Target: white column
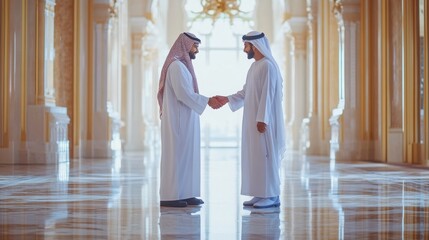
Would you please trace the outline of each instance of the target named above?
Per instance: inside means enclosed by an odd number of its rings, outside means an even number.
[[[317,0],[307,0],[307,23],[308,27],[307,50],[308,56],[307,60],[308,66],[307,64],[308,79],[307,77],[308,86],[307,90],[308,102],[307,117],[302,120],[301,131],[300,150],[306,154],[319,154],[323,151],[324,145],[322,140],[321,142],[322,125],[320,121],[321,119],[321,110],[320,97],[322,92],[321,89],[320,70],[317,64],[319,63],[318,56],[314,53],[320,52],[321,40],[320,36],[316,36],[320,33],[319,25],[321,24],[314,20],[321,19],[319,7],[321,3]]]
[[[67,114],[67,108],[56,106],[55,102],[54,79],[54,62],[55,58],[54,39],[54,32],[55,0],[42,1],[44,13],[38,12],[39,20],[43,19],[44,26],[40,26],[39,39],[43,44],[36,47],[44,46],[39,53],[39,59],[43,59],[43,63],[39,64],[44,68],[39,70],[42,74],[38,80],[39,88],[43,89],[42,95],[36,96],[38,105],[29,105],[27,111],[27,127],[28,131],[27,140],[27,158],[21,163],[38,164],[56,164],[69,161],[69,154],[68,125],[70,120]]]
[[[159,69],[158,48],[159,48],[158,41],[159,37],[154,27],[150,21],[146,27],[145,35],[144,35],[142,47],[143,52],[143,112],[145,127],[145,133],[144,146],[153,146],[158,144],[161,142],[157,139],[159,134],[159,108],[157,99],[157,95],[159,82]]]
[[[160,35],[166,39],[167,48],[171,47],[181,32],[187,31],[187,18],[185,9],[185,5],[187,0],[173,0],[175,1],[167,0],[159,0],[159,18],[156,23],[158,26],[159,31],[162,31]]]
[[[275,35],[274,27],[275,23],[273,18],[274,12],[272,0],[256,0],[255,3],[254,15],[255,21],[255,30],[257,31],[264,32],[266,36],[272,44],[275,38],[274,33]],[[282,22],[280,17],[278,22]]]
[[[107,61],[108,74],[107,99],[107,110],[109,114],[110,123],[109,127],[111,134],[110,146],[113,151],[121,152],[122,144],[120,132],[121,127],[124,125],[121,118],[121,110],[122,76],[121,72],[122,68],[120,40],[120,27],[118,14],[123,14],[118,10],[120,6],[114,6],[112,15],[114,16],[109,19],[108,44],[108,49],[109,49]]]
[[[110,59],[113,51],[109,46],[114,42],[109,33],[113,29],[111,24],[116,22],[110,18],[116,18],[117,11],[116,6],[112,6],[101,1],[93,5],[94,21],[90,29],[93,29],[93,42],[89,43],[94,58],[90,60],[93,66],[92,87],[92,91],[88,96],[88,102],[93,105],[90,111],[91,118],[87,118],[86,127],[86,131],[90,132],[90,137],[82,142],[82,156],[85,157],[95,158],[99,157],[103,158],[116,156],[121,154],[121,146],[120,133],[121,121],[118,114],[115,110],[109,98],[114,96],[115,89],[109,89],[109,84],[113,83],[110,81],[118,81],[112,79],[112,73],[110,67],[119,67],[117,66],[109,66],[109,63],[118,62],[114,59]]]
[[[109,113],[107,107],[107,74],[108,70],[107,65],[108,41],[108,23],[96,23],[94,27],[94,72],[93,103],[94,107],[93,112],[92,129],[88,129],[92,132],[93,140],[88,141],[89,145],[86,152],[84,152],[85,156],[92,157],[111,157],[112,153],[110,144],[109,123]]]
[[[125,149],[131,151],[142,150],[146,147],[156,144],[155,138],[158,133],[158,122],[159,115],[157,99],[157,94],[159,77],[158,70],[158,37],[152,22],[148,19],[141,17],[134,17],[131,21],[132,55],[132,62],[129,70],[130,74],[127,92],[128,96],[127,100],[128,104],[127,110],[126,129],[127,135],[125,145]]]
[[[284,87],[283,91],[284,95],[285,120],[286,134],[286,145],[287,149],[293,149],[294,142],[293,133],[293,124],[295,117],[294,115],[296,106],[295,101],[295,94],[294,90],[295,86],[295,68],[294,45],[294,39],[292,34],[290,31],[289,23],[285,23],[288,27],[284,39],[284,52],[285,57],[284,68]]]
[[[143,150],[144,146],[144,124],[142,102],[143,86],[142,82],[144,81],[143,77],[142,48],[141,49],[142,44],[144,28],[146,21],[144,18],[132,18],[130,23],[132,47],[131,52],[131,63],[129,69],[130,75],[128,79],[127,92],[127,109],[126,122],[125,126],[127,135],[125,145],[125,150],[130,151]]]
[[[344,20],[342,14],[342,4],[341,0],[335,0],[333,12],[337,20],[339,36],[338,49],[339,54],[338,59],[339,66],[338,67],[339,72],[338,77],[338,83],[339,97],[337,106],[332,111],[332,113],[329,119],[329,123],[331,127],[330,148],[330,159],[336,159],[336,154],[339,149],[340,139],[340,132],[342,128],[339,121],[343,114],[345,101],[344,82],[345,77],[344,73],[345,67],[344,57],[345,45],[345,31]]]
[[[306,70],[307,74],[305,79],[306,83],[306,97],[305,116],[302,121],[300,128],[299,150],[302,154],[306,154],[312,142],[311,139],[312,139],[311,134],[316,132],[314,129],[315,128],[314,123],[315,122],[313,108],[314,110],[314,85],[315,77],[313,73],[315,67],[314,62],[314,57],[313,53],[314,49],[313,43],[314,44],[313,32],[315,31],[314,27],[313,14],[317,6],[310,0],[306,0],[307,22],[307,31],[306,46],[307,57]],[[313,128],[313,131],[309,130]]]
[[[300,134],[300,130],[303,119],[308,116],[306,115],[307,101],[307,91],[308,85],[306,80],[307,78],[307,70],[306,35],[306,20],[303,18],[292,18],[289,22],[293,31],[292,35],[293,39],[293,53],[290,57],[293,64],[291,70],[293,74],[291,81],[294,83],[286,87],[291,89],[290,94],[292,94],[293,99],[291,99],[293,106],[292,119],[291,117],[288,126],[288,131],[291,137],[290,147],[295,150],[299,150]]]
[[[344,3],[343,17],[344,21],[344,83],[345,101],[343,114],[343,118],[341,130],[343,133],[343,140],[337,154],[337,158],[348,158],[352,156],[357,159],[364,157],[357,155],[362,152],[358,132],[360,124],[360,96],[362,96],[359,83],[360,75],[360,58],[359,54],[360,38],[360,8],[358,0],[346,0]]]

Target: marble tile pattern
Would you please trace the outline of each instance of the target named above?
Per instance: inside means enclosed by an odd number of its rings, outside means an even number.
[[[337,162],[325,157],[308,157],[291,154],[283,161],[281,172],[282,185],[281,206],[277,208],[257,209],[242,207],[242,202],[250,198],[240,195],[240,156],[238,148],[212,148],[202,150],[202,198],[206,203],[200,207],[170,208],[159,206],[159,152],[153,149],[143,153],[127,153],[115,159],[73,159],[68,163],[56,165],[0,165],[0,239],[215,239],[398,239],[429,239],[429,169],[423,169],[364,162]]]

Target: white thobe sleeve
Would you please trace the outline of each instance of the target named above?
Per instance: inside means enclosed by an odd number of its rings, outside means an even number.
[[[228,97],[229,102],[229,106],[232,112],[239,110],[237,109],[239,109],[244,106],[245,90],[245,85],[244,85],[242,90],[241,90],[236,93],[229,96]]]
[[[185,67],[181,67],[181,65],[172,63],[169,68],[168,71],[175,76],[174,81],[172,81],[172,87],[175,94],[178,100],[196,112],[200,115],[202,114],[208,104],[209,98],[194,92],[192,81],[192,76],[189,80],[189,73],[188,77],[185,71],[189,71]]]
[[[256,120],[258,122],[263,122],[268,125],[270,121],[270,119],[273,115],[271,112],[275,94],[275,83],[277,78],[276,74],[275,67],[270,64],[267,64],[267,70],[266,68],[267,73],[265,75],[266,77],[263,86],[262,85],[261,97],[257,111]]]

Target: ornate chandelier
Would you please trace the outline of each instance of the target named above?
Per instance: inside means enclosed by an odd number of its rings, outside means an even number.
[[[240,10],[240,6],[241,2],[240,0],[201,0],[201,4],[203,8],[201,12],[196,12],[197,15],[193,18],[193,22],[194,21],[201,19],[211,18],[213,25],[216,20],[223,16],[229,16],[230,24],[234,24],[233,23],[234,18],[239,18],[249,22],[250,18],[246,17],[246,13]]]

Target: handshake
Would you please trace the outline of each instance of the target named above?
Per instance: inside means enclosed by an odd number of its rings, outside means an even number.
[[[216,95],[216,96],[209,98],[208,105],[214,109],[217,109],[221,107],[227,103],[229,101],[227,97],[223,96]]]

